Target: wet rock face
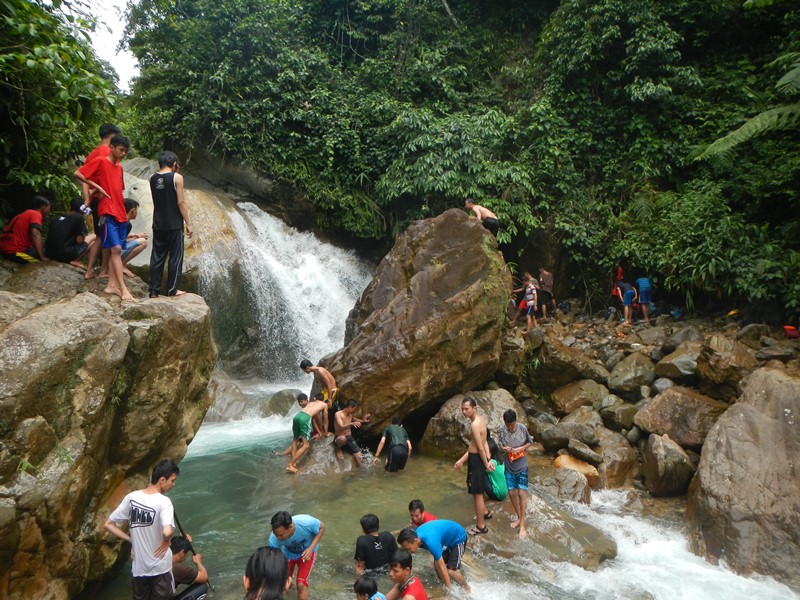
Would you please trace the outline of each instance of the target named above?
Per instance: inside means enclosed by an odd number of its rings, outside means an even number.
[[[62,264],[45,264],[26,267],[6,278],[0,301],[14,307],[0,325],[0,536],[0,597],[46,597],[56,599],[74,597],[89,581],[101,578],[116,560],[121,544],[98,530],[111,510],[109,498],[121,499],[120,492],[142,486],[154,463],[162,457],[181,460],[209,405],[204,393],[216,356],[211,336],[209,309],[201,298],[190,294],[178,299],[160,299],[121,304],[117,298],[99,297],[91,292],[99,282],[84,283],[81,272]],[[144,285],[135,281],[129,283],[133,293],[141,298]]]
[[[320,362],[336,376],[341,398],[358,400],[363,409],[377,417],[366,431],[376,436],[395,414],[421,422],[433,415],[450,396],[478,387],[490,379],[498,369],[506,308],[511,289],[511,277],[493,238],[484,227],[461,210],[453,209],[433,218],[415,222],[398,239],[393,249],[381,262],[374,277],[350,315],[346,347]]]
[[[720,415],[728,409],[727,404],[717,401],[689,388],[674,386],[659,394],[635,415],[633,421],[642,430],[660,435],[667,435],[683,448],[699,450],[702,446],[709,431]]]
[[[651,434],[648,439],[643,455],[643,473],[647,490],[654,496],[672,496],[685,494],[696,469],[690,458],[683,449],[666,435],[662,436]]]
[[[754,572],[770,575],[796,589],[800,587],[800,540],[797,535],[797,525],[800,521],[800,470],[796,467],[800,449],[800,377],[781,368],[761,368],[751,374],[745,384],[742,396],[717,422],[706,439],[697,473],[690,487],[687,510],[692,551],[713,561],[722,560],[742,575]]]

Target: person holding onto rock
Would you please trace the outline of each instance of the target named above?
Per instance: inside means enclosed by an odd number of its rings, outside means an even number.
[[[527,507],[526,495],[528,488],[528,464],[526,454],[527,449],[532,445],[533,441],[526,427],[517,422],[517,414],[512,408],[503,413],[504,425],[498,428],[499,449],[504,453],[505,472],[506,482],[514,511],[517,518],[510,526],[519,529],[519,538],[524,539],[527,535],[524,520]]]
[[[490,231],[496,239],[500,224],[498,217],[490,210],[482,206],[475,203],[473,199],[467,199],[465,202],[465,207],[473,212],[477,218],[481,221],[485,228]]]
[[[104,529],[113,535],[132,544],[132,576],[133,598],[137,600],[171,600],[174,589],[172,571],[172,555],[169,544],[175,528],[174,510],[171,501],[164,494],[174,487],[179,471],[178,466],[170,460],[162,460],[153,469],[149,487],[129,493],[111,514],[105,524]],[[128,522],[129,534],[119,528],[119,523]]]
[[[421,581],[412,573],[412,565],[413,561],[412,554],[405,550],[398,550],[394,555],[390,561],[389,577],[395,585],[386,596],[387,600],[429,600]]]
[[[385,444],[388,448],[388,456],[386,461],[385,470],[389,472],[396,472],[404,469],[412,450],[412,446],[407,433],[402,426],[402,418],[394,416],[391,424],[383,430],[373,461],[378,462],[380,454]]]
[[[315,417],[327,410],[327,403],[315,400],[309,403],[307,394],[301,393],[296,397],[301,410],[293,417],[293,440],[283,452],[273,451],[274,455],[292,455],[285,469],[294,474],[298,473],[297,463],[308,450],[313,436],[313,428],[312,423]]]
[[[338,390],[336,382],[332,374],[326,368],[319,366],[314,366],[308,359],[303,359],[300,364],[300,367],[305,373],[314,375],[315,382],[318,382],[322,388],[322,400],[326,402],[329,409],[340,410],[335,406],[339,406],[337,399]],[[333,413],[326,410],[324,414],[320,417],[323,434],[326,438],[332,435],[332,431],[334,424],[334,418]]]
[[[50,202],[42,196],[34,196],[31,203],[31,208],[15,216],[6,226],[0,235],[0,255],[8,260],[22,264],[30,263],[47,260],[42,246],[42,229],[43,219],[49,215],[50,209]]]
[[[453,521],[439,519],[422,525],[415,530],[407,528],[400,531],[397,540],[402,549],[415,555],[419,548],[425,549],[433,556],[435,573],[449,592],[452,579],[463,587],[466,592],[470,593],[470,588],[465,579],[459,571],[466,546],[467,532],[461,525]]]
[[[151,176],[150,185],[153,201],[153,230],[149,285],[149,298],[156,298],[160,295],[164,267],[167,262],[167,296],[180,296],[186,294],[179,287],[183,267],[184,247],[184,229],[187,237],[192,238],[193,234],[189,219],[189,212],[184,193],[184,180],[182,175],[178,173],[180,167],[177,155],[169,150],[159,153],[158,159],[159,171]]]
[[[470,420],[470,432],[471,438],[467,452],[455,462],[454,469],[460,469],[466,461],[468,466],[467,479],[467,490],[473,497],[476,520],[476,525],[469,530],[470,535],[484,534],[488,532],[488,528],[485,524],[485,520],[491,519],[492,513],[487,511],[484,496],[487,489],[488,480],[486,473],[494,470],[495,466],[490,460],[490,452],[487,441],[488,436],[486,421],[479,415],[475,399],[471,397],[465,397],[461,405],[462,415]]]
[[[370,414],[368,413],[362,418],[355,417],[355,412],[358,405],[356,401],[351,399],[345,404],[344,408],[336,413],[335,420],[335,436],[336,455],[339,460],[344,458],[342,450],[343,448],[353,455],[358,465],[362,465],[363,459],[361,449],[355,440],[352,435],[352,427],[358,428],[364,423],[370,421]]]
[[[287,511],[281,511],[274,514],[271,519],[271,526],[272,532],[269,538],[269,547],[279,548],[289,560],[289,577],[293,576],[296,566],[298,571],[296,581],[297,596],[298,600],[308,600],[309,579],[321,540],[325,532],[325,523],[309,515],[304,514],[292,516]]]
[[[357,538],[354,560],[356,575],[362,575],[367,571],[385,568],[388,564],[389,560],[397,550],[397,544],[392,534],[388,531],[379,532],[380,526],[378,517],[373,514],[366,514],[359,520],[364,535]]]

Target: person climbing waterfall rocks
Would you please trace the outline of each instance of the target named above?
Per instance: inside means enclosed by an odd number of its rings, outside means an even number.
[[[477,204],[471,199],[467,199],[465,202],[465,207],[473,212],[476,216],[481,221],[485,228],[489,230],[496,239],[500,224],[498,217],[490,210],[482,206]]]
[[[294,474],[298,473],[297,463],[308,450],[313,434],[313,420],[320,414],[327,410],[326,402],[315,400],[309,403],[307,394],[301,393],[296,397],[301,410],[294,416],[292,426],[293,438],[289,446],[281,452],[273,451],[275,455],[291,455],[286,470]]]
[[[319,366],[315,366],[308,359],[303,359],[300,363],[300,367],[303,372],[314,375],[315,381],[319,383],[322,388],[323,399],[326,403],[329,409],[334,407],[338,390],[336,382],[332,374],[326,368]],[[332,435],[330,430],[333,423],[333,416],[328,415],[327,409],[321,418],[321,428],[325,437]]]

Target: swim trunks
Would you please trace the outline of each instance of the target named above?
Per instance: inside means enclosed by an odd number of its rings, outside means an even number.
[[[328,390],[327,388],[323,388],[322,392],[324,401],[333,400],[336,398],[338,392],[338,388],[334,388],[332,389],[330,395],[330,399],[329,396]]]
[[[488,230],[496,237],[497,233],[499,229],[500,223],[498,219],[490,217],[486,217],[488,218],[483,219],[482,223],[487,230]]]
[[[506,468],[505,475],[506,483],[508,490],[519,489],[524,491],[528,490],[528,469],[518,473],[514,473],[507,469]]]
[[[352,454],[356,454],[361,452],[361,448],[360,448],[355,440],[352,436],[346,436],[346,441],[342,449],[346,450]]]
[[[624,294],[623,301],[624,306],[633,306],[633,301],[636,295],[636,291],[632,290],[627,290]]]
[[[390,448],[386,464],[385,465],[385,471],[394,472],[404,469],[408,458],[408,447],[404,445],[395,445]]]
[[[487,479],[485,471],[485,467],[479,454],[475,453],[469,453],[468,458],[467,487],[469,495],[486,493]]]
[[[301,439],[310,440],[312,433],[312,419],[307,413],[300,411],[295,416],[293,419],[293,435],[295,439]]]

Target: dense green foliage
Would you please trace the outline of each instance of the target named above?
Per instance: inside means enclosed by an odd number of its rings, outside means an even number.
[[[412,220],[459,205],[470,195],[499,214],[504,224],[500,239],[513,249],[544,232],[559,243],[573,267],[592,288],[607,292],[605,277],[618,262],[661,278],[664,287],[693,297],[712,296],[728,301],[777,299],[795,313],[800,310],[799,205],[800,161],[796,120],[777,132],[774,120],[736,148],[735,160],[712,163],[695,159],[707,146],[764,112],[796,104],[800,13],[792,1],[751,0],[749,9],[739,0],[640,0],[499,0],[492,4],[468,0],[142,0],[130,8],[128,40],[143,69],[134,87],[127,131],[142,152],[152,155],[167,144],[227,157],[304,190],[315,205],[319,224],[367,239],[388,239]],[[105,97],[101,82],[88,79],[64,98],[70,119],[84,119],[88,110],[101,112]],[[12,124],[4,124],[0,151],[20,153],[8,129],[35,113],[9,104],[7,87],[2,89]],[[0,0],[7,7],[24,7],[58,21],[53,12],[34,2]],[[89,77],[78,53],[69,61],[72,77]],[[55,148],[56,164],[68,155],[76,140]],[[62,95],[60,87],[42,95],[51,102]],[[73,126],[71,136],[85,135],[87,129]],[[24,51],[4,43],[6,55]],[[14,33],[6,18],[3,36]],[[37,177],[47,171],[25,167]]]
[[[88,35],[94,25],[80,10],[65,12],[59,9],[60,2],[49,3],[26,0],[0,0],[0,152],[1,173],[0,179],[0,197],[5,215],[18,211],[32,193],[43,193],[51,198],[67,201],[77,190],[69,175],[76,156],[84,154],[97,143],[96,128],[111,110],[111,94],[115,86],[91,50]]]

